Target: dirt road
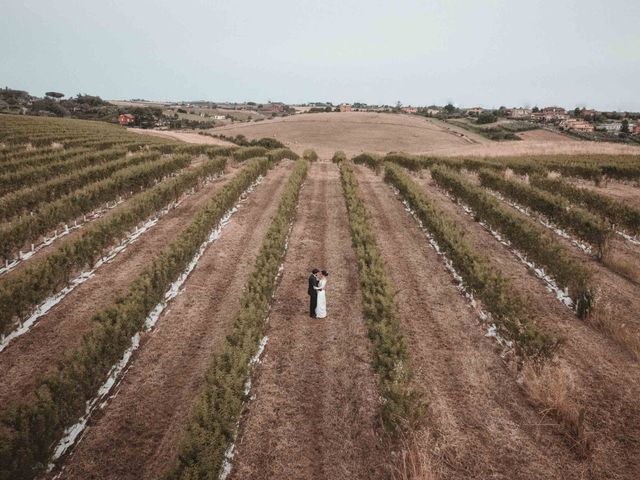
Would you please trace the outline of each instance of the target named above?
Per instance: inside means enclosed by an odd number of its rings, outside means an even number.
[[[240,296],[276,207],[291,168],[291,162],[284,162],[271,172],[245,201],[222,232],[222,237],[209,247],[184,285],[184,290],[170,305],[152,332],[145,335],[128,371],[101,416],[96,418],[64,466],[63,479],[114,479],[159,479],[176,458],[180,442],[211,354],[222,344],[234,314],[239,307]]]
[[[254,399],[242,421],[241,436],[231,477],[235,479],[364,479],[381,478],[381,466],[386,459],[374,430],[380,402],[370,364],[369,343],[362,320],[358,275],[337,168],[333,164],[317,163],[312,165],[301,196],[297,217],[291,236],[282,279],[275,298],[268,331],[269,340],[253,388]],[[327,291],[328,315],[327,319],[309,319],[308,312],[307,277],[312,267],[327,268],[330,273]]]

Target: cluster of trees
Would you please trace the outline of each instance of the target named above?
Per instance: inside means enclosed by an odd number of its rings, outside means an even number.
[[[277,211],[265,236],[252,273],[245,287],[240,303],[241,307],[234,317],[232,331],[226,338],[221,353],[213,355],[205,377],[205,386],[198,398],[181,445],[177,463],[164,478],[176,480],[184,480],[196,478],[217,478],[230,442],[235,435],[237,425],[246,397],[244,386],[252,371],[252,366],[249,361],[256,353],[263,335],[270,304],[276,288],[280,267],[284,259],[290,227],[295,215],[300,190],[306,176],[308,163],[301,158],[295,165],[280,199]]]
[[[319,157],[315,151],[316,150],[310,149],[306,149],[303,153],[303,158],[309,162],[313,162],[317,161]]]
[[[264,137],[259,139],[255,139],[249,140],[244,135],[240,134],[233,136],[227,136],[223,134],[212,135],[213,137],[222,139],[243,147],[256,146],[263,147],[268,149],[279,148],[285,148],[285,145],[281,142],[273,138],[269,137]]]
[[[117,123],[119,114],[126,113],[134,115],[135,119],[133,125],[142,128],[152,128],[165,119],[161,108],[149,107],[120,107],[103,100],[98,96],[83,94],[78,94],[74,97],[65,98],[65,94],[53,91],[47,92],[43,98],[31,96],[27,92],[5,88],[0,90],[0,113],[15,113],[33,115],[75,118],[89,120],[96,120]]]

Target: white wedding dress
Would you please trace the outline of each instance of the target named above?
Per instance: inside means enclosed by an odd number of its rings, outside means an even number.
[[[317,288],[318,289],[317,304],[315,312],[316,314],[316,318],[324,318],[327,316],[326,299],[326,293],[325,289],[327,281],[326,278],[321,279]]]

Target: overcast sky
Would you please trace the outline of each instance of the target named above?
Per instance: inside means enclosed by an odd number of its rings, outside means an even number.
[[[23,89],[39,96],[50,89],[70,95],[89,92],[110,99],[142,98],[160,100],[242,100],[300,102],[317,101],[415,104],[420,105],[454,103],[460,106],[540,105],[585,106],[603,109],[640,110],[640,0],[233,0],[0,0],[0,86]]]

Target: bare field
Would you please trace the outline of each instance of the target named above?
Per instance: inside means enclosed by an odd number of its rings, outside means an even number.
[[[335,151],[342,150],[350,156],[366,151],[377,153],[386,153],[390,151],[403,151],[409,153],[428,153],[442,155],[503,156],[529,154],[551,154],[608,153],[613,154],[640,153],[640,147],[612,143],[579,141],[547,130],[537,130],[519,133],[523,140],[495,142],[461,128],[433,119],[410,115],[359,112],[341,113],[332,112],[300,115],[259,122],[232,125],[216,128],[210,132],[232,136],[241,134],[249,138],[273,137],[285,143],[292,149],[300,153],[305,149],[312,148],[323,158],[330,158]]]
[[[458,148],[474,144],[472,140],[466,139],[420,117],[413,116],[358,112],[350,113],[331,113],[307,114],[254,123],[233,125],[217,128],[211,132],[232,136],[241,134],[249,138],[272,137],[281,141],[297,152],[301,152],[305,149],[313,147],[322,158],[330,158],[336,150],[342,150],[351,156],[365,151],[385,153],[391,150],[413,152],[424,152],[439,148]]]

